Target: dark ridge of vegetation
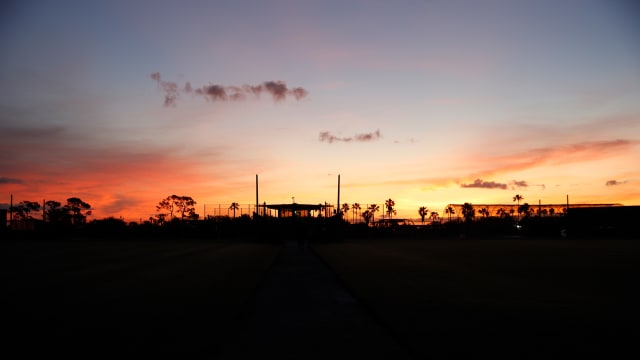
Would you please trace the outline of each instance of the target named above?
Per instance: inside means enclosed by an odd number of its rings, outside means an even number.
[[[204,220],[181,220],[177,218],[161,224],[146,222],[140,224],[135,222],[127,223],[123,219],[111,218],[90,221],[82,224],[47,222],[38,219],[14,220],[10,227],[0,228],[0,237],[14,239],[53,240],[70,239],[81,240],[85,239],[126,240],[165,240],[187,239],[217,241],[227,241],[278,242],[295,239],[319,241],[343,237],[350,224],[339,218],[287,218],[257,217],[253,219],[245,215],[236,218],[232,218],[224,216],[208,218]]]
[[[264,216],[254,212],[252,217],[246,214],[235,217],[240,204],[233,202],[229,208],[233,215],[200,217],[195,210],[196,201],[189,196],[171,195],[160,201],[156,207],[157,214],[144,221],[127,223],[122,219],[112,218],[86,220],[92,214],[91,205],[76,197],[67,198],[66,204],[51,200],[44,202],[41,208],[38,202],[22,201],[11,208],[9,226],[0,227],[0,236],[9,238],[64,239],[74,238],[87,239],[91,238],[121,240],[201,239],[206,240],[237,240],[267,242],[295,239],[318,242],[337,241],[350,238],[414,238],[418,239],[443,238],[548,237],[552,238],[574,236],[583,238],[596,237],[634,237],[638,233],[633,225],[640,216],[640,206],[581,206],[577,208],[564,207],[561,214],[552,208],[534,207],[523,201],[523,196],[515,195],[512,200],[517,203],[516,209],[498,209],[493,217],[487,205],[475,206],[467,202],[460,206],[457,212],[451,204],[445,210],[445,218],[449,219],[443,222],[439,214],[422,206],[417,210],[422,222],[418,224],[392,217],[396,214],[396,202],[391,199],[385,200],[382,210],[377,204],[369,205],[364,212],[360,212],[363,208],[359,203],[349,204],[344,203],[334,216],[322,216],[323,212],[310,216],[293,212],[293,216]],[[375,220],[375,214],[381,210],[388,217]],[[36,219],[35,214],[41,210],[43,220]],[[0,210],[0,216],[6,217],[6,210]],[[454,214],[463,216],[451,219]],[[425,224],[427,216],[431,221]],[[355,221],[362,218],[364,222]]]
[[[444,222],[435,221],[424,225],[408,225],[392,222],[382,224],[350,223],[341,217],[298,217],[280,218],[242,215],[234,218],[226,216],[209,217],[203,220],[183,220],[177,217],[163,223],[137,222],[126,223],[123,219],[109,218],[84,222],[73,222],[45,221],[33,219],[14,220],[11,227],[0,228],[1,237],[20,239],[86,239],[143,240],[183,239],[266,242],[294,240],[321,242],[333,242],[348,239],[399,238],[425,239],[438,238],[466,238],[477,239],[501,237],[531,237],[556,238],[576,236],[583,238],[597,237],[620,238],[632,238],[638,234],[633,225],[640,207],[628,207],[623,213],[620,208],[600,209],[593,211],[575,209],[565,216],[525,216],[517,220],[510,216],[469,218]]]

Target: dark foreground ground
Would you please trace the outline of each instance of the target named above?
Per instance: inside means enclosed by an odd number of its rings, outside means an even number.
[[[194,353],[207,358],[238,359],[264,357],[285,359],[314,358],[361,358],[376,359],[493,357],[514,359],[597,358],[638,358],[639,316],[640,240],[533,240],[515,239],[493,240],[361,240],[307,245],[291,242],[280,244],[198,241],[68,241],[62,242],[2,241],[2,351],[15,354],[80,355]]]
[[[640,240],[606,239],[545,239],[457,240],[450,239],[441,241],[357,241],[338,244],[319,244],[315,249],[340,277],[352,294],[376,314],[381,323],[410,345],[413,352],[423,358],[491,358],[514,359],[639,358],[640,332]]]
[[[100,241],[67,241],[63,242],[21,242],[2,243],[3,319],[3,349],[11,348],[18,353],[76,354],[91,356],[102,354],[127,354],[201,353],[212,356],[219,354],[230,337],[232,326],[248,305],[264,275],[278,254],[279,248],[272,244],[229,244],[205,241],[114,242]]]

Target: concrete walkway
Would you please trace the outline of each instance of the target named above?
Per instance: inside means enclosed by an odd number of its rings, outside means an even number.
[[[223,359],[244,359],[256,356],[283,359],[321,359],[350,357],[368,359],[410,359],[407,349],[389,330],[380,325],[374,318],[339,282],[333,273],[311,249],[304,244],[289,242],[284,245],[278,257],[257,292],[254,303],[250,307],[238,333],[223,351]]]

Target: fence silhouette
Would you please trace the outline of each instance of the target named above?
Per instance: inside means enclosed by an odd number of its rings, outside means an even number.
[[[350,223],[364,223],[363,213],[369,209],[371,205],[377,205],[379,210],[373,214],[372,221],[401,218],[417,224],[423,223],[422,219],[418,214],[419,208],[414,209],[394,207],[395,213],[388,214],[385,204],[360,204],[360,208],[354,210],[351,203],[348,210],[342,214],[344,220]],[[518,216],[518,204],[472,204],[475,211],[474,218],[491,217],[500,217],[501,210],[514,217]],[[449,204],[440,211],[429,210],[424,219],[425,224],[435,222],[459,221],[463,217],[462,210],[463,204]],[[532,216],[563,216],[567,209],[567,204],[539,204],[528,204]],[[219,216],[234,217],[234,210],[231,204],[203,204],[201,219]],[[235,210],[235,217],[246,216],[253,217],[256,212],[256,204],[239,204]],[[324,209],[311,215],[317,217],[323,216],[328,217],[336,215],[335,204],[320,204]],[[259,216],[278,217],[278,210],[268,208],[268,204],[258,204],[258,212]],[[577,208],[592,207],[612,207],[623,206],[620,204],[570,204],[569,207]],[[486,214],[480,213],[481,208],[487,210]],[[453,210],[450,215],[447,211],[448,207]],[[432,217],[431,212],[436,212],[436,216]]]
[[[256,213],[261,216],[274,217],[278,217],[278,210],[269,208],[269,204],[259,204],[256,212],[256,204],[237,204],[234,211],[234,206],[230,203],[220,203],[216,204],[204,204],[201,209],[201,214],[200,219],[204,219],[221,216],[231,218],[245,216],[253,217]],[[398,214],[408,214],[415,213],[415,216],[406,217],[402,217],[417,224],[422,221],[418,214],[418,209],[394,208],[395,213],[389,214],[384,204],[361,204],[359,209],[353,209],[352,204],[346,204],[350,207],[345,213],[341,207],[343,219],[350,223],[366,223],[362,214],[369,209],[371,205],[378,205],[378,210],[373,215],[371,221],[375,221],[398,217]],[[316,217],[330,217],[336,214],[336,208],[335,204],[323,203],[325,204],[319,204],[323,209],[313,212],[311,216]],[[425,217],[425,223],[443,220],[442,212],[438,212],[438,218]]]

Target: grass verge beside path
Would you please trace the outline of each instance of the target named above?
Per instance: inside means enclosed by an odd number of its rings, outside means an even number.
[[[635,342],[638,337],[640,295],[636,285],[640,274],[640,240],[540,240],[518,239],[482,240],[387,240],[363,240],[315,244],[314,249],[358,298],[400,337],[406,339],[416,352],[432,358],[451,358],[484,355],[503,358],[554,358],[621,354],[628,350],[638,356]]]
[[[252,297],[256,288],[278,253],[280,245],[236,242],[226,243],[203,241],[151,241],[131,242],[85,241],[2,243],[3,309],[8,315],[4,322],[5,334],[3,343],[19,353],[44,352],[63,354],[72,352],[107,353],[127,353],[206,352],[213,355],[221,349],[236,320]]]

